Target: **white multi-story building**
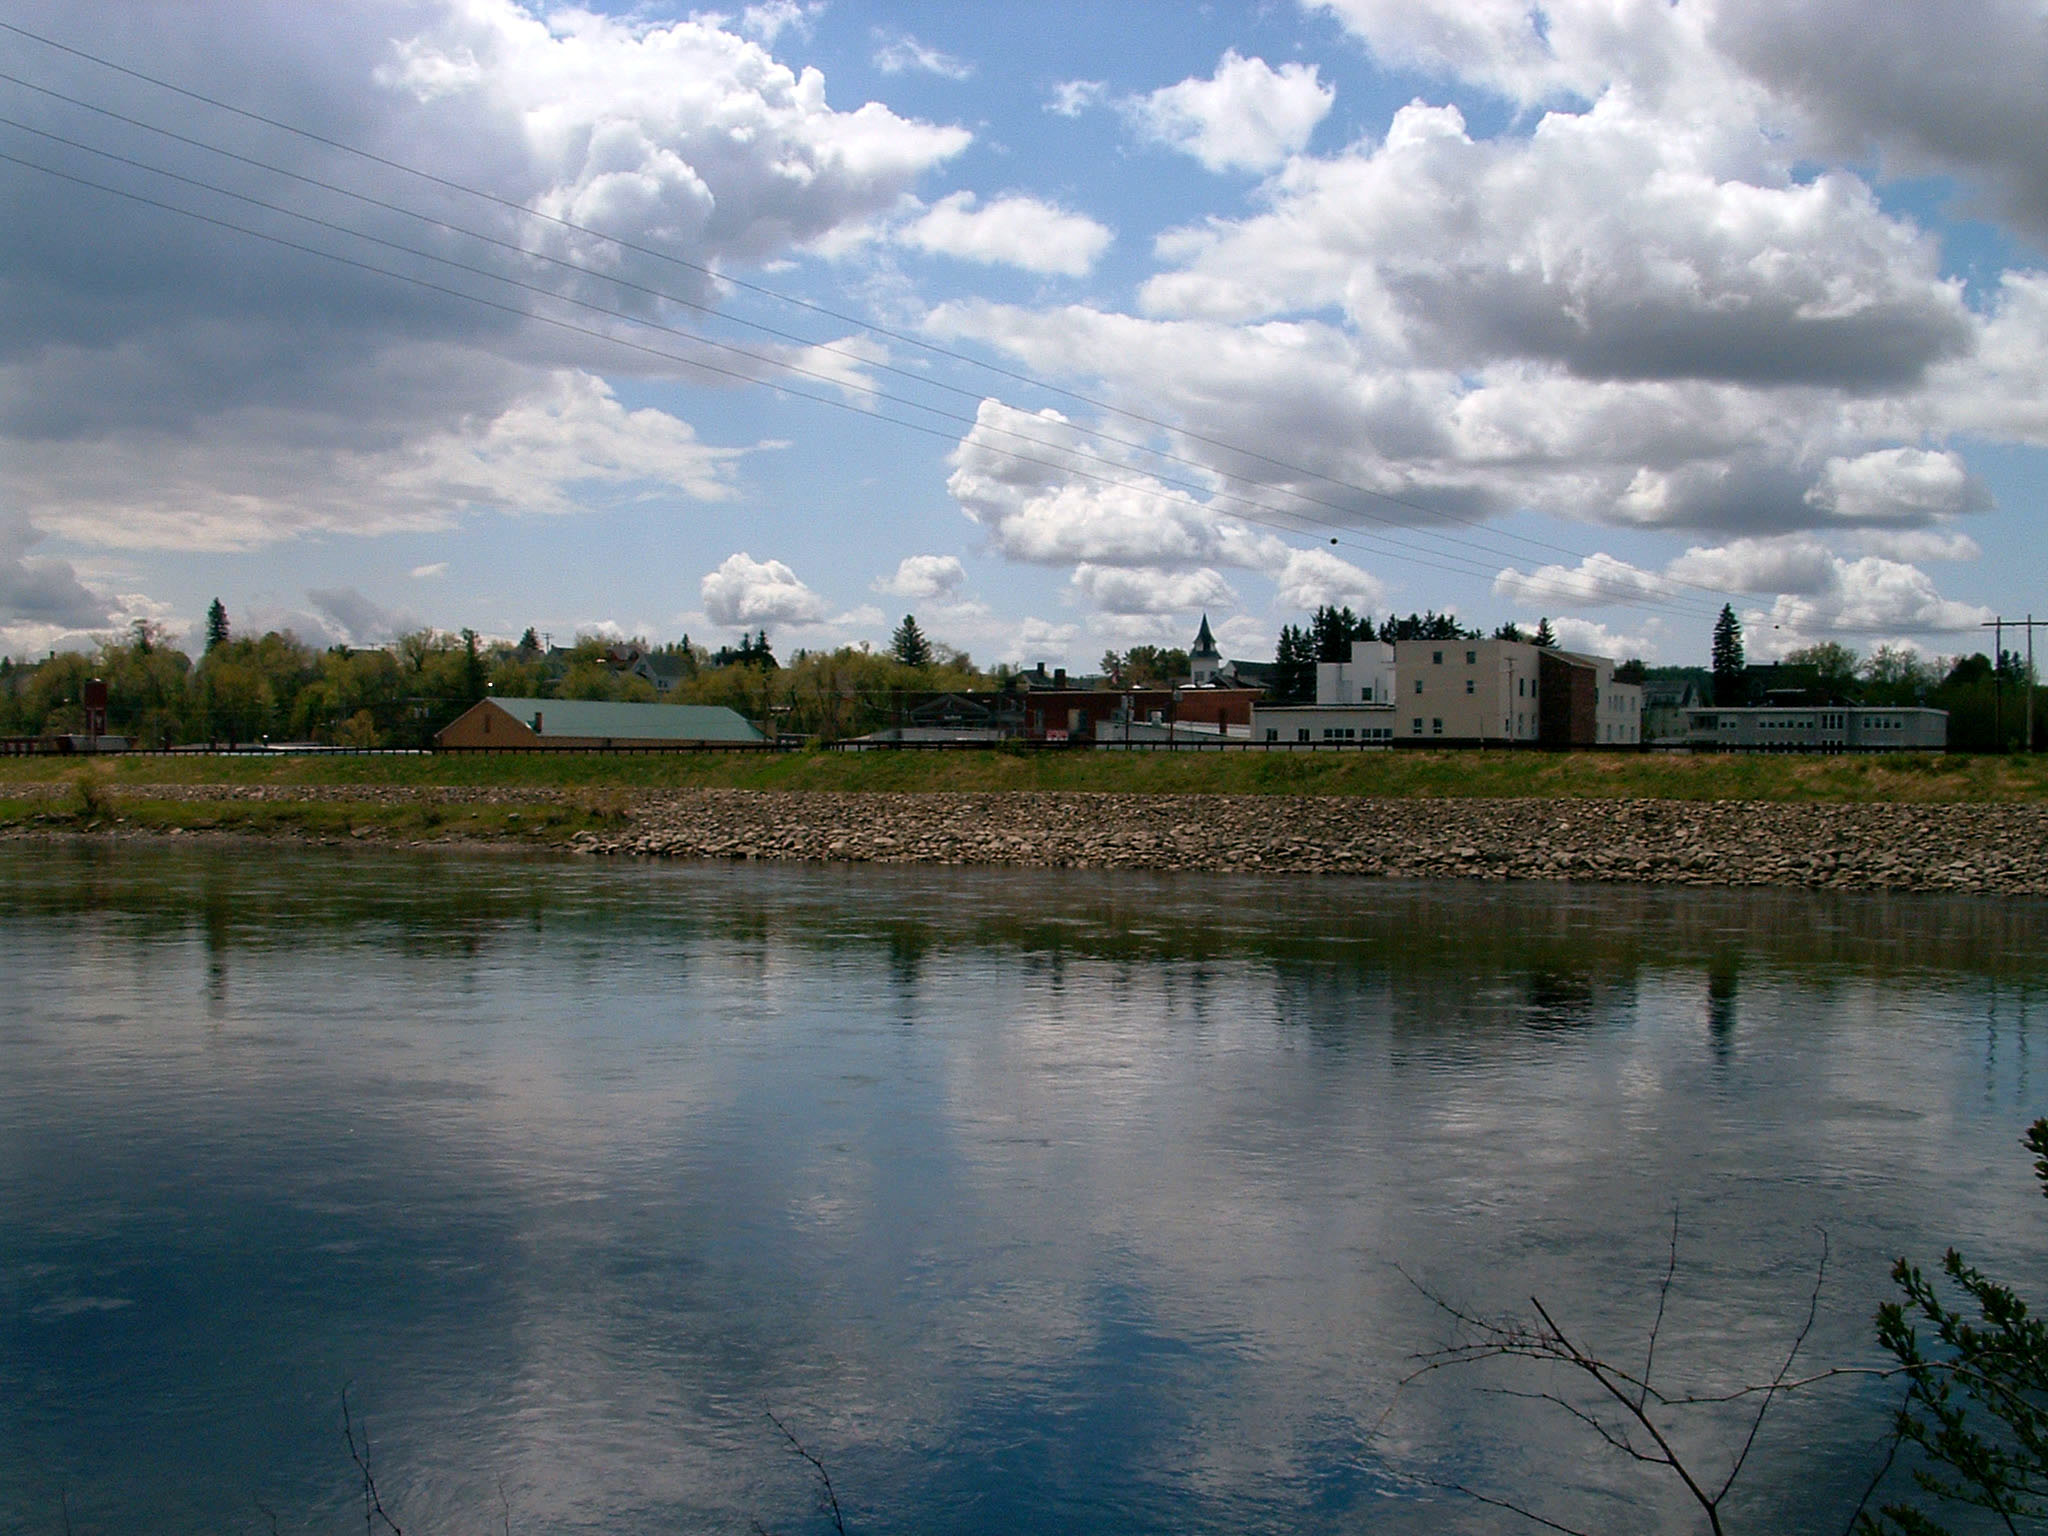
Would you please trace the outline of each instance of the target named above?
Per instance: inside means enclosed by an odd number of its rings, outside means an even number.
[[[1520,640],[1354,641],[1348,662],[1318,664],[1316,704],[1254,707],[1253,739],[1277,744],[1370,743],[1591,746],[1640,744],[1642,689],[1614,681],[1612,659],[1557,651]]]

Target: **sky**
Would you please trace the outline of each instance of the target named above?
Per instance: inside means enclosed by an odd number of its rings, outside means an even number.
[[[887,641],[902,616],[978,661],[1092,668],[1105,650],[1188,642],[1206,612],[1227,656],[1270,659],[1278,629],[1323,604],[1553,626],[1570,647],[1704,665],[1715,614],[1733,604],[1755,659],[1825,640],[1951,655],[1989,648],[1985,621],[2048,611],[2048,154],[2048,15],[2037,0],[1272,0],[1264,5],[983,5],[774,0],[724,11],[485,0],[194,0],[177,6],[9,0],[0,31],[0,653],[33,657],[150,621],[191,643],[218,596],[239,633],[287,626],[311,644],[371,645],[422,627],[724,643],[763,628],[778,651]]]

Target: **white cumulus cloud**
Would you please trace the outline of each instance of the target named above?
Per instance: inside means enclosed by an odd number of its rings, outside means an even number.
[[[1288,550],[1271,572],[1276,582],[1278,602],[1292,609],[1312,609],[1322,606],[1352,606],[1363,611],[1381,607],[1386,599],[1386,588],[1378,577],[1323,549]]]
[[[1669,582],[1655,574],[1599,551],[1572,567],[1549,565],[1527,572],[1509,568],[1498,572],[1493,583],[1493,593],[1518,606],[1610,606],[1661,600],[1673,591]]]
[[[974,193],[962,191],[947,196],[904,227],[900,236],[904,243],[925,251],[988,264],[1004,264],[1047,275],[1086,276],[1113,239],[1113,231],[1091,219],[1029,196],[1011,195],[978,206]]]
[[[822,622],[831,610],[823,597],[803,583],[786,563],[776,560],[757,561],[744,551],[732,554],[699,582],[704,612],[717,625],[746,628],[774,623],[804,624]]]
[[[1190,154],[1210,171],[1268,170],[1302,150],[1335,101],[1335,92],[1319,80],[1316,66],[1289,62],[1275,70],[1262,59],[1245,57],[1227,50],[1210,79],[1190,78],[1129,101],[1125,108],[1131,120],[1149,139]]]
[[[1119,615],[1170,615],[1214,608],[1222,609],[1238,607],[1238,598],[1225,579],[1213,569],[1171,570],[1143,567],[1101,566],[1085,563],[1076,567],[1071,578],[1072,590],[1103,613]]]
[[[946,598],[964,585],[966,574],[962,563],[956,556],[924,554],[905,557],[891,576],[876,581],[873,585],[876,591],[915,600]]]

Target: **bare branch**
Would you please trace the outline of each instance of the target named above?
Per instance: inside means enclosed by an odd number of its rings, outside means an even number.
[[[1910,1367],[1832,1367],[1803,1376],[1746,1385],[1724,1393],[1712,1394],[1692,1394],[1662,1400],[1667,1406],[1682,1407],[1724,1405],[1763,1393],[1790,1392],[1838,1378],[1866,1378],[1880,1381],[1911,1372]]]
[[[1512,1501],[1484,1493],[1462,1484],[1431,1479],[1422,1479],[1426,1485],[1462,1495],[1482,1504],[1504,1510],[1549,1530],[1561,1533],[1565,1536],[1592,1536],[1592,1534],[1550,1519]]]
[[[773,1412],[765,1412],[765,1416],[783,1437],[793,1451],[812,1467],[821,1485],[824,1505],[831,1516],[837,1536],[847,1536],[840,1505],[829,1473],[823,1461],[806,1447],[782,1422]]]
[[[1707,1516],[1710,1529],[1718,1536],[1722,1532],[1717,1499],[1709,1496],[1683,1462],[1663,1432],[1644,1408],[1637,1405],[1624,1389],[1624,1380],[1602,1361],[1581,1351],[1564,1333],[1537,1298],[1531,1297],[1531,1303],[1561,1345],[1570,1351],[1573,1364],[1587,1375],[1631,1414],[1661,1451],[1668,1465]]]
[[[1755,1442],[1764,1419],[1772,1404],[1783,1391],[1802,1348],[1814,1325],[1830,1254],[1829,1240],[1826,1231],[1821,1229],[1822,1251],[1809,1298],[1808,1313],[1793,1342],[1784,1362],[1765,1390],[1742,1446],[1716,1498],[1724,1498],[1738,1477]]]
[[[381,1520],[392,1536],[402,1536],[401,1529],[382,1505],[372,1472],[369,1430],[366,1420],[360,1450],[357,1444],[348,1401],[349,1384],[344,1383],[341,1396],[345,1436],[350,1456],[361,1476],[364,1502],[366,1534],[374,1531],[376,1521]]]
[[[1656,1348],[1677,1264],[1680,1211],[1678,1203],[1674,1200],[1666,1270],[1659,1286],[1656,1315],[1647,1341],[1645,1362],[1637,1405],[1640,1409],[1646,1404]]]
[[[1508,1388],[1488,1388],[1488,1395],[1553,1404],[1586,1425],[1612,1447],[1634,1459],[1660,1465],[1662,1459],[1645,1454],[1629,1440],[1625,1428],[1618,1433],[1602,1420],[1556,1393],[1520,1391]]]

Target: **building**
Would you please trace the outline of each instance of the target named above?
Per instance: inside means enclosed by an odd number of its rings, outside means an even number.
[[[1395,672],[1395,645],[1391,642],[1361,640],[1352,642],[1350,660],[1343,662],[1317,662],[1316,697],[1318,705],[1392,704]]]
[[[1641,687],[1613,682],[1613,660],[1545,648],[1523,641],[1465,639],[1388,642],[1355,641],[1348,662],[1318,664],[1315,705],[1260,705],[1255,713],[1253,739],[1278,744],[1494,745],[1560,747],[1640,744],[1642,696]]]
[[[1190,682],[1196,685],[1215,683],[1225,662],[1215,641],[1205,612],[1201,619],[1197,635],[1189,651]]]
[[[1939,750],[1946,748],[1947,711],[1920,707],[1813,706],[1775,705],[1694,709],[1690,712],[1685,742],[1696,750],[1766,751],[1771,750],[1826,751]]]
[[[666,695],[694,673],[694,665],[687,653],[680,650],[651,651],[634,641],[611,647],[607,659],[614,670],[627,673],[650,683],[658,696]]]
[[[1649,742],[1684,742],[1689,731],[1691,711],[1711,703],[1710,690],[1698,677],[1652,677],[1643,684],[1643,738]]]
[[[734,710],[721,706],[620,703],[575,700],[493,697],[474,705],[436,735],[437,744],[444,749],[583,749],[764,745],[767,738]]]
[[[1024,695],[1022,730],[1027,739],[1051,742],[1105,742],[1142,739],[1142,733],[1126,733],[1125,726],[1169,727],[1166,734],[1152,739],[1174,739],[1191,734],[1248,738],[1258,690],[1209,686],[1173,688],[1033,688]]]

